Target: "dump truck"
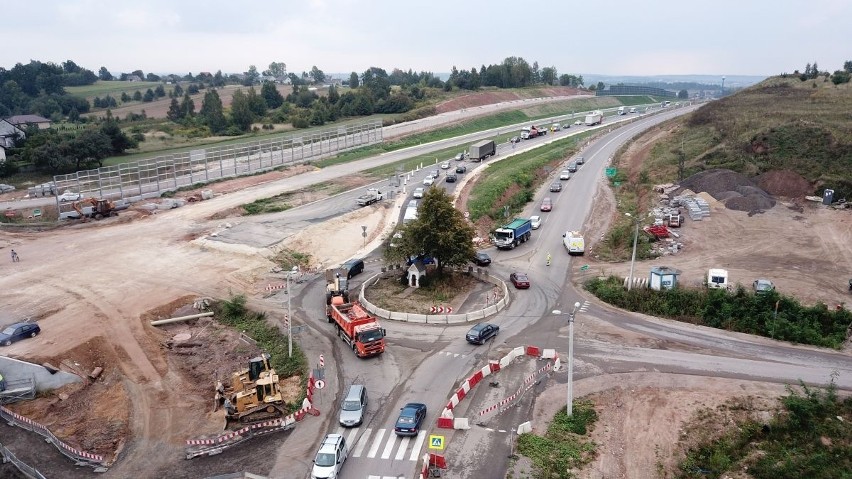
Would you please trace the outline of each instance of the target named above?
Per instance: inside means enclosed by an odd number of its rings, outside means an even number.
[[[490,156],[494,156],[496,153],[496,143],[492,140],[484,140],[470,146],[469,153],[469,159],[472,161],[481,161]]]
[[[600,110],[596,110],[587,114],[585,117],[584,124],[590,126],[602,123],[603,114]]]
[[[327,283],[326,294],[326,304],[330,305],[334,297],[342,297],[345,303],[349,301],[348,278],[347,280],[348,272],[341,268],[336,268],[334,269],[327,269],[325,275]]]
[[[355,353],[360,359],[382,354],[385,348],[385,330],[381,328],[377,318],[371,314],[358,302],[347,303],[341,296],[331,298],[331,304],[327,305],[327,318],[329,323],[335,323],[338,335]]]
[[[579,231],[568,231],[563,234],[563,243],[570,256],[571,255],[583,255],[584,253],[585,245],[584,238]]]
[[[534,126],[522,128],[521,135],[520,134],[521,139],[529,139],[544,135],[545,135],[547,130],[546,127],[542,128],[538,128]]]
[[[249,360],[248,368],[231,373],[231,382],[227,386],[220,381],[216,385],[216,396],[219,403],[224,405],[226,415],[227,427],[241,427],[247,424],[265,421],[282,417],[286,415],[286,403],[283,398],[278,375],[270,364],[271,355],[264,353],[259,356]]]
[[[493,236],[495,246],[500,249],[513,249],[518,245],[525,242],[531,237],[532,225],[530,219],[522,218],[516,218],[510,223],[499,228],[494,231]]]
[[[360,206],[366,206],[377,202],[383,199],[383,193],[377,189],[373,188],[369,188],[365,194],[360,196],[356,199],[356,203]]]

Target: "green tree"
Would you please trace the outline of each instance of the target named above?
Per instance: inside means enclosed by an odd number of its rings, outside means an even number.
[[[183,89],[180,85],[176,83],[174,87],[172,92],[174,97],[180,97],[184,94]]]
[[[181,102],[181,106],[180,106],[182,113],[182,118],[192,118],[195,114],[195,106],[193,101],[189,94],[185,94]]]
[[[107,67],[102,66],[99,71],[99,72],[98,76],[100,80],[107,81],[113,80],[113,76],[112,75],[106,68]]]
[[[213,134],[220,134],[224,132],[227,127],[227,120],[224,115],[222,102],[216,90],[212,89],[205,93],[199,115],[202,120],[210,129]]]
[[[453,207],[451,196],[442,188],[428,188],[418,209],[419,214],[418,219],[407,224],[401,228],[402,237],[398,248],[389,249],[385,255],[394,260],[423,255],[436,259],[439,275],[445,266],[462,266],[468,264],[475,253],[473,242],[475,234],[474,228],[464,219],[462,213]]]
[[[552,67],[545,67],[541,70],[541,74],[542,82],[547,85],[555,85],[557,82],[557,78],[558,76],[556,67],[550,66]]]
[[[149,88],[144,95],[142,99],[143,102],[151,102],[154,100],[155,96],[153,90]]]
[[[680,99],[688,99],[688,91],[684,89],[683,89],[678,92],[677,97]]]
[[[601,81],[600,81],[597,83],[596,90],[601,90],[601,91],[605,89],[605,84]]]
[[[326,82],[326,77],[323,71],[319,69],[314,65],[311,70],[309,74],[314,84],[318,84]]]
[[[261,90],[261,95],[265,101],[268,108],[275,109],[281,106],[284,102],[284,98],[278,90],[276,85],[272,82],[267,81],[263,83]]]
[[[275,77],[277,79],[287,76],[287,70],[286,63],[282,62],[271,62],[267,70],[263,72],[263,75]]]
[[[340,96],[335,86],[331,85],[329,88],[327,98],[328,98],[328,102],[333,105],[337,103],[340,98]]]
[[[843,70],[835,71],[831,78],[833,84],[837,85],[850,82],[850,72]]]
[[[161,83],[160,85],[159,85],[155,88],[154,93],[157,98],[161,98],[165,96],[166,94],[164,87]]]
[[[357,89],[359,86],[359,78],[357,73],[355,72],[351,72],[349,82],[349,87],[352,89]]]
[[[141,101],[143,97],[142,98],[142,94],[138,89],[133,95],[133,100],[136,101]]]
[[[122,92],[121,96],[121,100],[123,104],[124,103],[131,101],[131,99],[130,95],[127,94],[127,92]]]
[[[247,97],[249,107],[255,117],[261,117],[265,115],[267,111],[268,107],[266,101],[262,95],[258,95],[254,87],[251,87],[248,92]]]
[[[176,98],[172,98],[170,104],[167,114],[167,118],[171,121],[176,123],[183,119],[184,113],[180,106],[179,102]]]
[[[231,120],[234,125],[242,131],[245,132],[250,129],[254,116],[250,106],[248,97],[244,94],[242,90],[236,90],[233,95],[231,106]]]
[[[242,83],[245,86],[250,86],[255,84],[259,82],[260,75],[257,69],[254,65],[250,65],[248,71],[244,73],[244,79]]]
[[[108,120],[101,125],[100,132],[107,136],[111,142],[113,154],[123,154],[128,149],[135,148],[138,146],[138,142],[137,142],[125,134],[121,129],[117,121],[111,117],[111,114],[108,110]]]

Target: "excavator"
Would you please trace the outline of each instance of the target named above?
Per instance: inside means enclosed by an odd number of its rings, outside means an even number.
[[[115,204],[111,201],[103,198],[100,199],[92,197],[77,201],[72,204],[72,208],[79,214],[81,218],[85,218],[90,217],[99,220],[105,217],[114,216],[118,216],[118,213],[115,208]],[[83,211],[83,207],[87,205],[92,205],[92,212],[86,215]]]
[[[337,297],[343,297],[344,303],[349,303],[348,278],[347,280],[348,273],[345,269],[339,268],[336,269],[328,269],[325,274],[327,282],[326,299],[327,306],[328,305],[332,304],[332,298]]]
[[[270,365],[270,356],[267,352],[260,356],[253,358],[249,361],[248,368],[231,373],[231,384],[227,388],[220,382],[216,384],[217,398],[225,407],[227,426],[240,427],[244,425],[283,417],[287,414],[286,405],[281,392],[278,375]]]

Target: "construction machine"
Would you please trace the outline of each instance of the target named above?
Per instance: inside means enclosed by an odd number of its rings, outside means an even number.
[[[72,208],[79,214],[81,218],[93,218],[97,220],[110,216],[118,216],[118,213],[113,202],[109,200],[101,198],[100,199],[92,197],[72,203]],[[90,213],[84,214],[83,207],[87,205],[91,205],[92,209]]]
[[[238,426],[284,417],[286,413],[286,404],[283,398],[278,376],[270,364],[270,356],[267,352],[262,355],[251,359],[247,368],[232,373],[230,385],[226,388],[221,382],[217,383],[217,399],[225,408],[227,424]]]
[[[336,268],[334,269],[328,269],[325,274],[327,282],[326,299],[326,304],[331,306],[333,297],[342,297],[344,303],[349,303],[348,278],[348,271],[343,268]]]

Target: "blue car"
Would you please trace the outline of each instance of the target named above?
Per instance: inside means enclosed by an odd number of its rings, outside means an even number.
[[[421,403],[408,403],[402,408],[394,429],[397,436],[415,436],[419,433],[422,422],[425,420],[427,409],[426,405]]]
[[[37,336],[40,332],[40,328],[37,323],[18,322],[10,325],[4,328],[0,334],[0,345],[9,346],[14,342],[27,338]]]

